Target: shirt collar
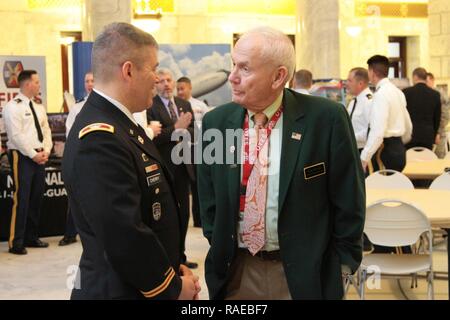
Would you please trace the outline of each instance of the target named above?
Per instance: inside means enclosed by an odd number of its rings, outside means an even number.
[[[358,100],[359,100],[364,97],[368,94],[372,94],[371,90],[368,88],[365,89],[361,92],[360,93],[356,98]]]
[[[14,99],[20,98],[18,99],[20,99],[27,105],[29,105],[29,103],[31,100],[21,92],[19,92],[19,93]]]
[[[107,100],[111,103],[126,115],[136,126],[138,125],[132,114],[128,108],[127,108],[122,104],[118,101],[108,96],[104,93],[97,89],[93,89],[95,92]]]
[[[388,83],[391,81],[387,78],[382,78],[384,79],[380,80],[376,86],[376,90],[380,89],[379,88],[387,83]]]
[[[175,106],[175,103],[173,97],[170,99],[165,98],[159,95],[160,98],[165,106],[167,107],[169,103],[169,101],[173,101],[172,102]]]
[[[265,108],[263,112],[267,117],[267,119],[271,119],[281,105],[282,104],[283,96],[283,90],[281,93],[273,103],[266,108]],[[256,112],[248,111],[250,119],[252,119],[252,118],[255,113]]]

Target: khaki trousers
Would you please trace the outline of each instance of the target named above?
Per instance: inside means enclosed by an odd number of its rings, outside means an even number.
[[[272,261],[264,260],[258,257],[254,257],[244,251],[239,250],[236,258],[231,268],[231,274],[230,281],[227,286],[225,300],[292,300],[288,287],[283,266],[281,261]]]

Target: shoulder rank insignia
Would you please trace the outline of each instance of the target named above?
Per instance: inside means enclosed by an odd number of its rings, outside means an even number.
[[[17,98],[13,100],[16,102],[19,103],[23,102],[22,101],[22,99],[18,98]]]
[[[108,124],[104,123],[93,123],[95,124],[91,124],[83,128],[79,133],[79,139],[81,139],[86,135],[92,132],[100,131],[111,132],[109,133],[114,133],[114,127]]]
[[[368,93],[370,94],[367,94],[366,96],[369,100],[373,98],[372,94]]]

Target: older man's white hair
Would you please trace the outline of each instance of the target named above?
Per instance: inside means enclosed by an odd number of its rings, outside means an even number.
[[[284,34],[279,30],[266,26],[262,26],[249,30],[242,35],[240,39],[244,39],[248,37],[255,36],[261,37],[264,41],[261,42],[261,57],[273,62],[277,66],[285,66],[288,71],[288,77],[286,82],[291,80],[295,71],[295,50],[292,41]]]
[[[159,68],[156,73],[158,74],[156,75],[169,75],[173,80],[173,74],[171,70],[167,68]]]

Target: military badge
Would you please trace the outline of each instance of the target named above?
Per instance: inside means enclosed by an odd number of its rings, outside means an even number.
[[[158,202],[157,202],[152,205],[152,210],[153,218],[155,221],[159,221],[161,217],[161,204]]]
[[[140,136],[138,136],[138,141],[142,144],[144,144],[144,139]]]
[[[154,165],[147,166],[145,169],[146,173],[150,173],[159,169],[159,166],[156,164],[152,164]]]
[[[83,128],[79,133],[79,139],[81,139],[88,134],[92,132],[96,132],[101,131],[105,132],[114,133],[114,127],[108,124],[104,123],[93,123],[95,124],[91,124]]]

